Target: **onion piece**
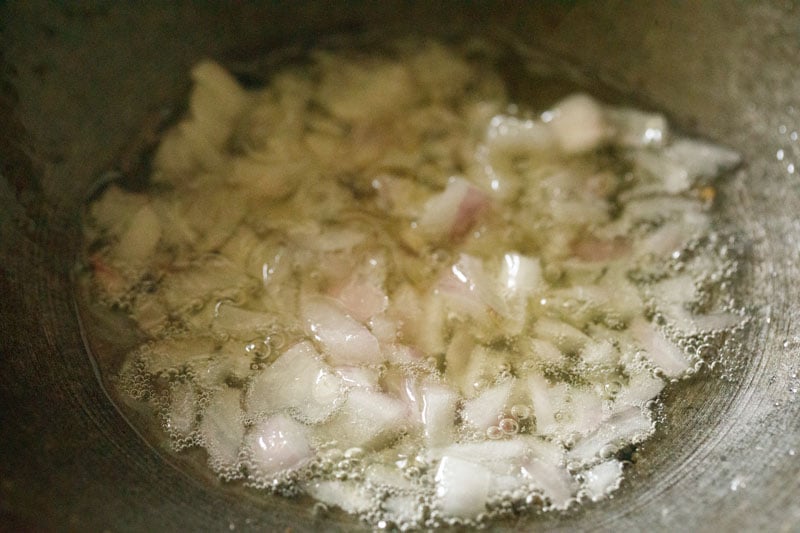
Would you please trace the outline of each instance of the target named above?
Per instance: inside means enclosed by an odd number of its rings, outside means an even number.
[[[344,227],[340,228],[330,228],[323,232],[317,234],[313,233],[296,233],[294,236],[299,244],[305,248],[319,252],[334,252],[349,251],[363,242],[367,236],[363,233],[354,229]]]
[[[165,425],[172,438],[186,438],[192,431],[194,427],[197,415],[197,396],[193,386],[189,383],[184,382],[174,383],[171,388],[170,393],[170,402],[165,421]]]
[[[592,462],[604,452],[607,446],[612,446],[611,452],[616,451],[617,447],[626,444],[634,444],[641,441],[653,432],[653,422],[638,406],[619,411],[607,420],[597,429],[580,440],[568,453],[569,458],[579,462],[586,463]]]
[[[407,495],[403,494],[394,494],[386,497],[381,506],[394,520],[400,523],[408,523],[421,522],[424,508],[418,503],[418,496],[411,494]]]
[[[499,351],[488,348],[482,345],[477,345],[472,351],[463,370],[459,373],[456,368],[446,370],[446,376],[449,382],[459,387],[463,396],[469,399],[475,397],[485,384],[492,382],[498,374],[500,366],[507,361],[507,354]]]
[[[385,359],[394,365],[402,367],[406,369],[413,366],[418,366],[426,363],[423,353],[414,347],[396,343],[383,345],[383,351]]]
[[[369,464],[364,470],[364,476],[366,482],[376,487],[389,487],[403,490],[412,489],[412,482],[408,477],[404,475],[403,471],[394,464],[378,463]]]
[[[115,259],[135,265],[140,265],[148,261],[153,254],[161,238],[161,225],[158,217],[152,207],[144,205],[136,212],[130,220],[125,231],[120,236],[119,241],[114,249]]]
[[[735,168],[741,161],[741,157],[738,153],[723,147],[695,139],[676,139],[661,152],[637,151],[633,153],[633,159],[638,166],[660,180],[665,192],[675,194],[685,191],[695,184],[698,178],[707,177],[715,177],[721,173]]]
[[[215,351],[215,342],[211,337],[200,336],[187,338],[170,338],[157,341],[150,346],[140,356],[146,370],[154,375],[164,370],[177,369],[184,365],[192,366],[196,362],[206,361]]]
[[[333,481],[321,481],[311,482],[305,485],[306,492],[313,498],[328,505],[339,507],[349,513],[357,513],[369,510],[375,505],[369,493],[364,486],[351,481]]]
[[[262,421],[252,428],[245,439],[245,446],[248,457],[248,466],[258,477],[271,476],[283,471],[296,468],[312,456],[313,452],[308,440],[308,429],[285,415],[277,415]]]
[[[588,336],[576,328],[564,322],[546,317],[541,317],[536,321],[533,330],[534,335],[550,342],[566,353],[576,353],[585,345],[592,341]]]
[[[519,468],[528,450],[528,445],[525,439],[516,437],[506,440],[494,440],[453,444],[441,450],[436,450],[432,456],[453,457],[481,465],[488,469],[495,475],[503,475],[519,472]]]
[[[256,416],[287,410],[299,419],[311,423],[317,423],[328,418],[335,410],[343,404],[345,397],[345,385],[342,379],[333,373],[332,369],[319,360],[319,356],[314,347],[308,342],[301,342],[288,349],[269,367],[255,376],[249,386],[245,397],[248,415]]]
[[[202,444],[208,453],[211,466],[226,477],[234,477],[239,475],[239,453],[245,431],[242,421],[244,414],[240,406],[240,391],[236,389],[226,388],[216,393],[203,413],[203,417],[199,425],[199,433]]]
[[[629,331],[639,346],[645,350],[645,356],[664,372],[666,376],[673,378],[682,375],[690,366],[688,359],[676,345],[668,340],[659,330],[642,318],[636,318],[631,322]]]
[[[223,331],[238,338],[245,339],[252,338],[255,333],[263,334],[272,328],[276,319],[273,315],[262,312],[244,309],[225,303],[215,306],[212,328]]]
[[[116,184],[112,184],[105,189],[99,199],[92,203],[89,210],[89,214],[91,218],[101,230],[106,231],[113,235],[120,235],[129,224],[130,220],[148,203],[148,198],[144,195],[125,191]]]
[[[436,291],[432,291],[424,295],[420,295],[410,284],[403,284],[393,294],[391,305],[388,315],[394,318],[399,327],[399,339],[408,344],[412,344],[424,353],[431,354],[443,353],[446,347],[445,342],[445,322],[446,314],[444,308],[445,303],[443,296]]]
[[[240,113],[247,102],[248,96],[233,76],[216,62],[206,60],[199,63],[192,69],[191,74],[194,84],[192,93],[190,97],[190,109],[194,120],[219,126],[229,126],[234,118]]]
[[[569,394],[569,400],[562,413],[562,418],[559,422],[561,432],[569,434],[584,435],[596,430],[604,421],[603,398],[597,395],[593,390],[585,388],[573,388]]]
[[[577,484],[561,464],[555,464],[545,459],[533,458],[524,462],[521,471],[522,478],[528,480],[535,486],[540,489],[549,501],[549,507],[555,509],[565,509],[574,496]]]
[[[534,151],[544,151],[551,150],[555,143],[554,134],[551,128],[542,122],[529,119],[520,119],[516,117],[505,115],[495,115],[490,121],[485,136],[485,142],[491,151],[500,151],[504,153],[522,153]]]
[[[509,311],[505,329],[509,335],[519,334],[525,325],[528,314],[527,309],[528,300],[536,293],[542,290],[544,283],[541,266],[538,258],[530,257],[511,252],[504,255],[499,278],[499,283]]]
[[[385,275],[382,268],[378,268],[376,260],[376,265],[370,265],[355,272],[345,283],[330,290],[329,294],[338,301],[351,316],[363,323],[367,323],[373,316],[383,313],[388,307],[389,301],[383,288]]]
[[[626,369],[629,375],[627,384],[620,389],[615,398],[614,411],[625,410],[627,406],[632,406],[643,408],[647,402],[656,398],[666,385],[665,381],[654,376],[651,370],[642,364],[632,366],[628,365]]]
[[[512,379],[484,391],[478,396],[464,403],[462,414],[465,422],[480,430],[484,430],[491,426],[496,425],[505,408],[515,381]]]
[[[554,442],[534,437],[525,437],[524,442],[529,451],[521,459],[519,474],[521,479],[531,483],[542,491],[544,496],[549,499],[549,505],[553,508],[564,508],[574,494],[577,487],[575,480],[570,476],[565,468],[565,452],[562,446]]]
[[[524,341],[531,358],[544,365],[552,365],[557,366],[563,364],[566,360],[565,354],[549,341],[533,338],[526,338]]]
[[[448,304],[454,311],[468,316],[480,322],[485,322],[491,313],[504,317],[509,316],[509,309],[499,293],[499,288],[484,270],[483,262],[478,258],[465,254],[461,254],[458,261],[441,277],[436,287],[446,299]]]
[[[369,390],[379,390],[379,376],[378,372],[370,368],[351,366],[344,366],[335,369],[336,374],[340,377],[344,385],[348,387],[360,387]]]
[[[592,501],[598,501],[617,488],[622,478],[622,465],[618,460],[612,459],[612,460],[601,463],[591,468],[583,473],[584,481],[583,487],[587,492]]]
[[[302,313],[307,330],[324,349],[331,363],[336,366],[364,363],[380,363],[382,359],[381,351],[377,340],[366,327],[343,312],[333,299],[322,297],[310,297],[302,303]]]
[[[605,114],[616,130],[615,137],[615,143],[621,146],[632,147],[660,148],[668,141],[669,129],[666,118],[661,114],[645,112],[631,108],[607,108]]]
[[[551,111],[546,112],[542,115],[543,119],[549,126],[562,151],[569,154],[573,154],[591,151],[599,147],[609,139],[613,131],[607,121],[602,107],[592,98],[584,94],[574,94],[558,102]]]
[[[287,196],[296,186],[297,181],[295,173],[287,171],[286,167],[271,161],[261,161],[248,157],[234,157],[231,162],[231,170],[227,181],[236,186],[245,188],[261,201],[278,199]]]
[[[417,222],[417,226],[422,233],[436,240],[459,240],[464,237],[478,219],[482,212],[489,207],[489,200],[485,193],[461,177],[454,177],[449,180],[444,191],[432,197],[425,203],[422,214]]]
[[[445,354],[445,372],[447,377],[454,381],[460,376],[462,376],[470,360],[470,356],[475,347],[475,341],[473,337],[466,328],[459,328],[453,335],[447,348]]]
[[[533,405],[534,414],[536,423],[536,434],[543,435],[553,432],[556,426],[556,412],[564,396],[565,391],[563,386],[550,386],[543,376],[533,374],[528,377],[527,382],[529,392]]]
[[[403,424],[411,425],[415,422],[410,417],[407,407],[404,403],[385,394],[357,389],[353,389],[349,393],[345,402],[341,409],[334,415],[332,419],[317,427],[315,432],[320,437],[337,441],[340,448],[344,449],[349,447],[376,448],[384,444],[399,433]]]
[[[447,387],[433,383],[426,383],[421,388],[421,397],[422,401],[421,420],[423,425],[426,442],[429,447],[439,447],[448,444],[454,440],[455,429],[456,406],[458,399],[458,395]]]
[[[464,518],[471,518],[484,511],[491,480],[491,473],[487,468],[479,464],[450,456],[444,456],[441,460],[435,476],[436,490],[436,506],[446,515]]]
[[[164,279],[160,286],[159,294],[170,310],[179,311],[195,307],[198,302],[203,303],[202,299],[198,299],[198,295],[207,301],[218,300],[233,296],[242,289],[253,285],[254,280],[250,278],[236,265],[224,257],[217,255],[207,255],[193,263],[190,268],[173,273]]]

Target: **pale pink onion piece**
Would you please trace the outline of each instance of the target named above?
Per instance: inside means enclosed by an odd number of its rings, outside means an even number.
[[[333,480],[329,481],[318,481],[308,483],[305,487],[307,493],[313,498],[328,505],[339,507],[349,513],[358,513],[369,509],[374,506],[373,500],[370,494],[363,485],[357,483],[352,481],[342,481]]]
[[[491,472],[486,468],[479,464],[450,456],[445,456],[441,460],[435,476],[436,488],[436,506],[446,515],[464,518],[471,518],[484,511],[491,480]]]
[[[308,440],[308,432],[307,427],[284,415],[279,415],[263,420],[251,429],[245,440],[245,444],[249,454],[249,465],[257,476],[270,476],[282,471],[298,467],[306,460],[312,456],[313,452]]]
[[[170,393],[170,403],[166,419],[166,427],[171,435],[181,437],[185,437],[189,435],[193,429],[197,412],[197,396],[191,383],[179,382],[172,386]]]
[[[512,379],[486,390],[476,397],[464,403],[462,414],[464,421],[477,428],[483,430],[491,426],[496,425],[505,408],[515,381]]]
[[[690,366],[687,358],[677,346],[666,338],[664,334],[644,319],[639,317],[631,322],[629,330],[635,340],[645,351],[645,355],[655,366],[659,368],[669,377],[677,377],[684,373]]]
[[[144,204],[134,215],[130,220],[125,231],[121,234],[114,252],[116,258],[121,261],[138,265],[145,263],[151,258],[161,238],[162,231],[159,219],[152,207]]]
[[[380,363],[382,359],[380,347],[378,341],[366,327],[348,315],[331,298],[321,297],[310,297],[302,305],[302,314],[308,331],[323,348],[330,362],[335,366],[365,363]]]
[[[509,310],[506,329],[509,334],[519,334],[524,327],[528,316],[527,307],[529,298],[543,287],[542,269],[538,259],[511,252],[504,255],[499,277],[499,284]]]
[[[624,237],[615,237],[611,239],[603,239],[588,235],[574,242],[571,247],[572,252],[575,257],[587,262],[601,262],[610,261],[623,258],[630,254],[631,249],[631,245],[628,239]]]
[[[340,377],[344,385],[350,387],[360,387],[369,390],[379,390],[379,376],[378,372],[370,368],[353,366],[343,366],[335,369],[336,374]]]
[[[337,299],[347,312],[362,323],[366,323],[374,316],[384,312],[388,306],[389,300],[383,288],[383,282],[377,274],[368,268],[367,272],[357,272],[343,284],[333,287],[329,293],[333,298]]]
[[[590,151],[596,149],[606,142],[613,133],[613,129],[609,125],[602,108],[594,99],[584,94],[574,94],[558,102],[552,110],[543,114],[542,118],[550,127],[556,140],[564,152],[572,154]]]
[[[616,459],[601,463],[584,472],[583,474],[584,480],[584,488],[588,493],[590,498],[594,501],[598,501],[617,488],[622,478],[622,464]]]
[[[461,177],[455,177],[450,179],[445,190],[429,199],[423,207],[423,213],[417,223],[420,230],[425,234],[436,239],[461,240],[477,221],[483,211],[489,207],[489,199],[485,193]]]
[[[583,463],[591,462],[599,456],[604,447],[608,445],[634,444],[646,438],[653,430],[653,424],[650,418],[639,407],[631,407],[615,414],[601,426],[591,433],[580,440],[567,454],[570,458]]]
[[[566,361],[566,355],[553,344],[551,342],[541,339],[529,338],[525,340],[531,357],[535,360],[546,365],[559,365]]]
[[[606,110],[606,116],[616,129],[615,143],[621,146],[630,147],[646,147],[650,148],[661,147],[667,142],[669,134],[669,127],[666,119],[662,114],[644,112],[633,108],[612,108]]]
[[[578,485],[561,464],[553,463],[546,459],[535,457],[524,463],[520,470],[523,478],[530,481],[533,485],[542,490],[543,494],[550,500],[550,506],[555,509],[561,509],[565,508],[574,495]]]
[[[453,441],[455,434],[455,426],[456,404],[459,396],[453,391],[445,386],[432,383],[426,383],[421,388],[422,406],[421,418],[424,428],[424,433],[427,444],[431,447],[443,446]]]
[[[199,425],[199,433],[202,443],[209,455],[212,467],[229,475],[237,471],[239,452],[245,431],[242,420],[244,414],[240,406],[240,393],[239,389],[225,388],[215,395],[204,412],[203,417]]]
[[[615,399],[615,409],[625,410],[625,406],[630,406],[643,407],[647,402],[656,398],[666,385],[665,381],[656,377],[652,374],[651,370],[643,365],[639,365],[632,367],[628,366],[627,371],[629,375],[628,383],[620,389]]]
[[[588,336],[573,326],[558,320],[546,317],[541,317],[536,322],[533,328],[533,332],[536,337],[549,341],[563,351],[568,352],[577,352],[591,340]]]
[[[332,419],[316,428],[317,435],[321,438],[336,440],[340,448],[359,447],[366,448],[379,447],[398,434],[403,424],[414,425],[414,420],[410,418],[406,404],[385,394],[357,389],[352,389],[349,393],[345,402],[341,409],[334,415]]]
[[[506,317],[509,313],[508,308],[500,293],[499,288],[493,279],[488,276],[480,259],[466,254],[461,254],[458,261],[451,268],[447,270],[437,284],[437,288],[446,299],[449,305],[456,311],[467,315],[480,321],[485,321],[490,310],[500,316]]]
[[[553,148],[555,141],[552,129],[542,122],[529,119],[521,119],[506,115],[497,115],[492,118],[486,131],[486,143],[491,151],[498,150],[502,152],[521,153],[536,151],[546,151]]]
[[[316,423],[328,418],[344,401],[345,389],[342,378],[333,373],[332,369],[320,360],[319,355],[310,342],[301,342],[291,347],[269,367],[255,376],[248,388],[246,396],[246,404],[249,415],[255,416],[261,413],[271,413],[287,409],[301,420]]]

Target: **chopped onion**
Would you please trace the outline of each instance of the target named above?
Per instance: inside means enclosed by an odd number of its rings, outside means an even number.
[[[167,428],[171,435],[177,436],[180,438],[184,438],[190,434],[194,426],[197,415],[197,396],[191,384],[187,383],[178,383],[171,388],[170,395],[170,403],[166,423]]]
[[[351,481],[337,481],[320,481],[308,483],[305,488],[310,496],[319,501],[329,505],[338,507],[349,513],[356,513],[368,510],[374,506],[373,501],[370,495],[364,486]]]
[[[640,318],[635,318],[630,325],[630,331],[636,341],[645,351],[645,356],[659,368],[669,377],[677,377],[689,368],[689,362],[679,348],[669,340],[651,324]]]
[[[307,428],[288,417],[280,414],[264,420],[251,429],[245,441],[249,456],[249,462],[248,466],[254,470],[258,476],[270,476],[282,471],[295,468],[304,461],[311,457],[313,452],[308,441]]]
[[[125,232],[120,237],[114,253],[119,260],[129,263],[140,264],[150,259],[161,238],[161,230],[159,218],[149,205],[144,205],[132,217]]]
[[[454,391],[444,386],[433,383],[424,384],[421,391],[422,401],[421,419],[427,444],[431,447],[442,446],[454,441],[455,425],[456,407],[458,396]]]
[[[345,382],[320,360],[315,348],[307,341],[295,345],[282,354],[271,366],[256,376],[250,384],[246,396],[247,411],[251,416],[288,410],[301,420],[314,423],[327,419],[345,401]]]
[[[605,117],[602,107],[592,98],[584,94],[577,94],[566,98],[557,103],[553,110],[544,114],[543,118],[550,127],[553,134],[562,150],[567,153],[579,153],[594,150],[609,139],[612,131]]]
[[[446,298],[450,307],[457,312],[462,313],[475,319],[483,321],[493,313],[502,316],[507,316],[509,312],[505,302],[501,297],[497,286],[484,270],[483,263],[477,258],[462,253],[457,263],[453,265],[439,281],[438,288]]]
[[[203,417],[199,426],[199,434],[215,468],[226,472],[228,476],[236,475],[239,465],[239,453],[245,431],[242,420],[244,414],[240,406],[240,391],[236,389],[226,388],[219,391],[213,398],[203,413]]]
[[[609,445],[617,447],[625,443],[634,444],[642,440],[653,431],[653,424],[649,417],[637,406],[620,411],[607,420],[593,432],[581,439],[577,443],[568,453],[571,459],[581,462],[593,462]]]
[[[489,205],[488,197],[479,189],[462,178],[454,177],[449,180],[446,189],[426,202],[422,214],[417,223],[420,230],[425,234],[436,239],[446,239],[459,240],[467,233],[477,220],[480,215]]]
[[[448,515],[467,518],[474,517],[485,509],[485,505],[488,494],[491,477],[490,471],[481,465],[451,456],[446,456],[441,459],[435,476],[436,488],[436,505],[440,510]]]
[[[357,389],[353,389],[349,393],[344,404],[331,420],[318,427],[317,434],[338,442],[340,447],[344,448],[357,446],[363,448],[378,447],[397,435],[403,423],[412,424],[406,405],[402,402],[381,393]]]
[[[332,364],[337,365],[343,365],[363,363],[379,363],[382,359],[381,352],[378,341],[367,328],[341,310],[332,299],[321,297],[314,297],[306,300],[302,306],[302,311],[308,332],[320,343]]]
[[[616,460],[612,460],[598,464],[587,471],[583,474],[584,480],[584,487],[592,501],[598,501],[617,488],[622,477],[622,466],[620,462]]]
[[[462,412],[462,416],[467,423],[477,428],[482,430],[496,424],[501,416],[506,405],[514,384],[513,380],[509,380],[492,388],[488,389],[475,398],[465,402]]]
[[[195,67],[187,116],[165,134],[154,158],[152,182],[166,184],[145,196],[110,186],[90,209],[86,231],[91,298],[134,321],[147,342],[122,362],[118,384],[134,399],[151,403],[176,450],[196,444],[206,449],[212,468],[226,479],[244,477],[249,486],[294,494],[303,491],[320,502],[354,513],[374,527],[404,530],[452,524],[472,527],[540,496],[545,510],[566,509],[575,501],[603,498],[618,486],[623,469],[614,454],[653,433],[652,406],[668,382],[687,376],[696,358],[680,347],[737,327],[744,317],[727,287],[736,267],[728,238],[711,233],[712,178],[740,163],[731,150],[669,132],[663,115],[603,105],[584,94],[569,95],[538,116],[507,101],[501,77],[488,67],[497,51],[472,42],[466,46],[405,42],[391,44],[388,56],[315,50],[305,63],[272,72],[264,90],[246,90],[218,64],[206,61]]]

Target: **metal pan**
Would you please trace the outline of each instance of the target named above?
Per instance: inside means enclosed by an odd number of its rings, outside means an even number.
[[[351,530],[359,526],[344,515],[314,519],[304,502],[247,496],[174,469],[166,456],[148,445],[121,416],[103,390],[81,336],[70,277],[80,242],[78,219],[81,203],[102,171],[126,159],[121,155],[161,109],[185,95],[188,67],[202,56],[232,62],[285,42],[311,42],[326,34],[378,29],[387,34],[414,32],[451,35],[492,29],[571,61],[586,73],[670,114],[679,126],[727,144],[744,154],[745,168],[720,188],[719,221],[737,229],[747,244],[742,295],[752,318],[741,345],[718,355],[722,369],[672,388],[666,397],[666,423],[639,451],[635,467],[614,498],[561,515],[537,515],[497,526],[514,530],[800,530],[800,401],[796,401],[800,368],[800,271],[800,139],[800,11],[794,3],[696,2],[547,2],[523,6],[516,3],[272,3],[49,2],[34,0],[0,5],[0,125],[0,529],[101,531],[190,530]]]

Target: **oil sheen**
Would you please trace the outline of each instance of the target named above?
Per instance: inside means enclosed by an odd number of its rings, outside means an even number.
[[[722,147],[672,132],[662,114],[604,103],[582,92],[565,94],[540,109],[525,101],[513,101],[497,67],[498,49],[485,41],[467,40],[457,45],[425,40],[403,40],[369,51],[341,47],[312,50],[302,60],[271,70],[261,88],[246,89],[220,65],[207,60],[194,66],[187,114],[164,134],[153,156],[148,188],[140,192],[112,183],[86,209],[83,293],[86,305],[127,326],[127,342],[95,355],[116,398],[168,440],[175,454],[194,454],[214,475],[256,491],[314,498],[309,513],[348,512],[376,528],[408,529],[479,523],[535,510],[565,510],[581,501],[601,500],[620,485],[631,449],[655,431],[654,407],[664,386],[694,374],[744,318],[729,289],[737,273],[736,243],[713,226],[715,180],[738,165],[738,155]]]

